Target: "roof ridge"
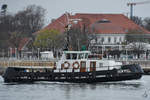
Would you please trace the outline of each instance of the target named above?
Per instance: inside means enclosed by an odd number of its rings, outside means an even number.
[[[113,13],[76,13],[73,15],[121,15],[126,16],[124,14],[120,13],[117,14]]]

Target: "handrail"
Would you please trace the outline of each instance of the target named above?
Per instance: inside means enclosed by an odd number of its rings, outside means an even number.
[[[72,72],[74,69],[74,72],[80,72],[80,67],[79,69],[75,69],[71,68],[61,70],[63,69],[59,68],[54,70],[56,72]],[[98,68],[102,69],[105,68],[109,70],[110,70],[110,67],[113,67],[118,68],[116,67],[120,68],[122,66],[116,66],[118,67],[114,66],[105,66],[101,67],[94,67],[93,69],[98,69]],[[88,67],[85,69],[87,73],[88,70],[89,72],[91,68],[89,67]],[[94,71],[95,70],[93,70],[93,71]]]
[[[0,62],[0,66],[7,67],[9,67],[12,66],[10,67],[15,66],[49,66],[54,67],[55,66],[55,62],[53,61],[2,61],[4,62]]]

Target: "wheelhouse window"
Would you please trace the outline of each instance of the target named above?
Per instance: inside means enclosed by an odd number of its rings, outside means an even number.
[[[77,59],[77,54],[73,53],[75,54],[72,54],[72,59]]]
[[[81,55],[80,53],[78,59],[83,59],[84,58],[84,54],[81,53]]]
[[[89,58],[88,57],[88,53],[85,54],[85,59]]]
[[[88,57],[88,53],[67,53],[66,55],[65,53],[66,59],[74,59],[72,60],[81,59],[87,59]]]
[[[71,54],[66,54],[66,59],[71,59]]]

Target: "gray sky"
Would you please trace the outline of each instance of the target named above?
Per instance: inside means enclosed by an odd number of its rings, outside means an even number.
[[[129,2],[137,2],[146,1],[150,1],[150,0],[0,0],[0,6],[3,4],[7,4],[8,6],[8,11],[11,12],[15,13],[18,11],[23,9],[28,5],[32,4],[39,5],[46,9],[46,18],[49,22],[52,18],[57,18],[67,11],[74,14],[75,13],[125,13],[123,14],[129,13],[129,8],[126,4]],[[148,4],[143,4],[134,6],[134,15],[141,17],[150,17],[150,3],[146,3]],[[47,24],[49,23],[48,21]]]

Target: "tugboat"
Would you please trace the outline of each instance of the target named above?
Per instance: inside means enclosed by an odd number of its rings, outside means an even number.
[[[124,65],[120,62],[117,62],[113,60],[100,59],[102,58],[100,57],[91,56],[91,52],[89,51],[64,51],[59,61],[54,62],[53,66],[47,66],[43,64],[44,65],[38,66],[29,65],[27,66],[12,66],[7,68],[3,76],[5,82],[9,83],[10,82],[30,82],[41,81],[60,82],[64,82],[83,83],[88,83],[103,82],[118,81],[131,80],[135,79],[139,79],[142,77],[143,71],[139,65],[137,64],[132,64]]]

